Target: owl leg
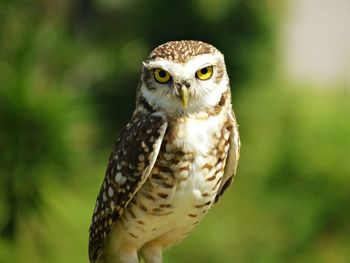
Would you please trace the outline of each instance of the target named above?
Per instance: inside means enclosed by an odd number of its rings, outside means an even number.
[[[145,263],[162,263],[162,249],[160,246],[149,244],[151,245],[146,245],[142,248],[141,253],[142,257],[145,261]]]
[[[135,249],[133,250],[120,250],[119,255],[119,262],[117,263],[139,263],[138,255],[137,254],[137,250]]]

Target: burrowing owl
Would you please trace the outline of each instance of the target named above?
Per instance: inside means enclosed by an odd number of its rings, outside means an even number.
[[[136,107],[131,120],[119,135],[110,158],[104,181],[98,196],[90,227],[89,248],[89,257],[91,262],[101,262],[138,263],[140,255],[148,263],[160,263],[162,259],[162,250],[180,241],[191,232],[231,183],[238,163],[240,143],[237,123],[232,109],[230,88],[223,55],[214,46],[198,41],[173,41],[161,45],[152,51],[148,58],[143,64],[141,79],[137,91]]]

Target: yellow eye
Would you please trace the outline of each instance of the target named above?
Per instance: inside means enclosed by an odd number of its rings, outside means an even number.
[[[158,81],[160,83],[165,83],[169,81],[171,77],[169,73],[166,71],[162,69],[158,68],[154,70],[154,76],[157,82]]]
[[[212,75],[213,71],[213,67],[211,66],[207,66],[209,67],[205,67],[201,69],[196,72],[196,77],[200,79],[201,80],[205,80],[209,79]]]

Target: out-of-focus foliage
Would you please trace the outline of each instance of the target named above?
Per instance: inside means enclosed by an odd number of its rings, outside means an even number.
[[[274,15],[282,8],[279,1],[236,1],[222,0],[160,1],[85,0],[73,1],[36,1],[2,0],[0,6],[0,262],[87,262],[88,229],[96,195],[103,177],[107,159],[118,130],[128,121],[134,107],[134,95],[140,73],[141,63],[151,49],[161,43],[176,39],[198,39],[212,43],[224,53],[232,83],[234,109],[239,121],[242,140],[241,159],[235,184],[196,230],[184,242],[165,253],[165,262],[350,262],[350,210],[347,206],[350,202],[350,153],[349,90],[338,87],[328,90],[288,83],[280,76],[276,76],[276,58],[275,31],[281,18]]]

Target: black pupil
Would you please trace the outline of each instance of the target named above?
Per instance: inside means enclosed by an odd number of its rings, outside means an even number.
[[[164,71],[159,71],[159,75],[161,78],[165,78],[166,76],[166,72]]]
[[[202,70],[201,68],[201,72],[203,75],[207,73],[208,71],[208,69],[207,68],[203,68]]]

